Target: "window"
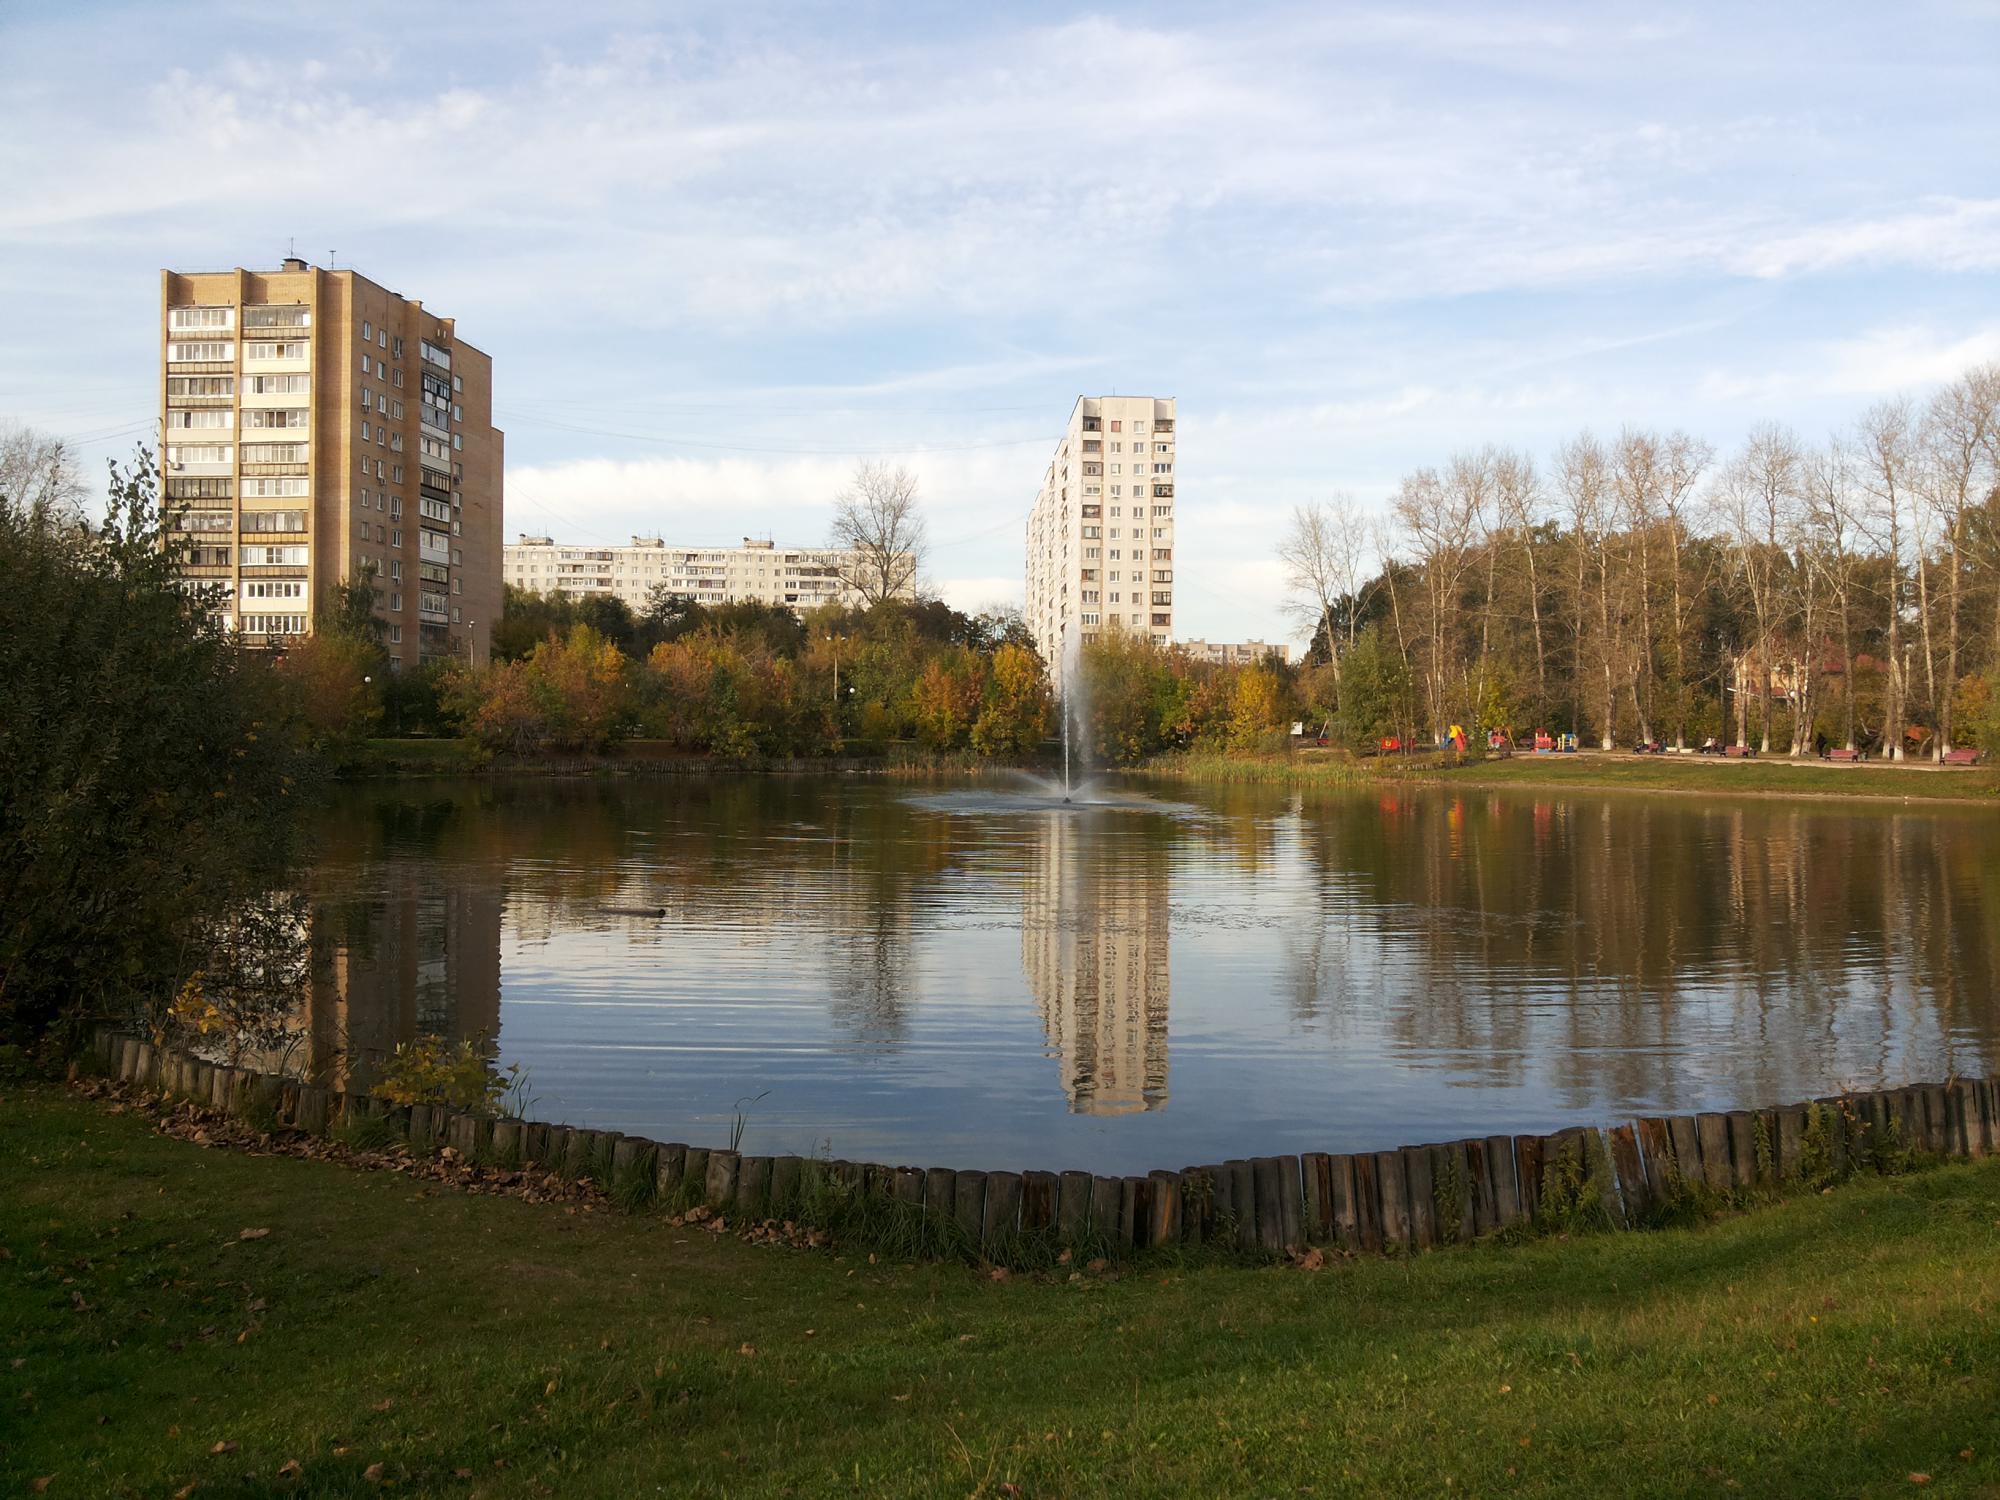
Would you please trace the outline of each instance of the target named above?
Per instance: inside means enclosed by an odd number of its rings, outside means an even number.
[[[246,497],[304,497],[307,493],[307,480],[302,477],[289,478],[251,478],[243,481],[243,492]]]
[[[401,613],[403,607],[403,597],[401,591],[392,591],[389,596],[389,608],[391,612]]]
[[[170,529],[189,533],[212,532],[225,532],[232,529],[232,517],[228,510],[207,510],[203,511],[181,511],[171,518]]]
[[[213,361],[228,361],[234,358],[235,346],[233,342],[170,342],[167,357],[170,362]]]
[[[227,408],[208,409],[170,409],[165,416],[167,429],[226,429],[232,425],[233,412]]]
[[[194,306],[169,309],[169,328],[175,330],[228,330],[234,327],[234,309],[227,306]]]
[[[404,341],[402,337],[398,336],[392,339],[392,355],[395,360],[400,362],[404,357]]]
[[[373,338],[372,324],[368,320],[364,320],[363,324],[362,337],[363,341],[367,341]]]
[[[240,548],[240,563],[245,566],[304,566],[307,561],[308,548],[303,545],[245,545]]]
[[[302,341],[272,342],[253,341],[245,344],[245,360],[305,359],[309,356],[309,344]]]
[[[391,559],[389,563],[389,577],[392,582],[401,583],[404,577],[404,565],[402,559]]]
[[[385,328],[378,331],[377,340],[378,347],[386,349],[389,345],[389,337]]]
[[[245,443],[242,449],[242,459],[245,464],[265,463],[304,464],[307,460],[308,444],[300,442],[294,443]]]
[[[241,626],[243,633],[253,635],[300,635],[306,632],[306,616],[302,614],[246,614],[242,617]]]
[[[166,450],[166,460],[170,468],[178,468],[188,464],[211,465],[228,465],[234,461],[234,445],[180,445],[168,444]]]
[[[309,326],[310,316],[308,308],[303,305],[265,305],[261,306],[246,306],[243,310],[245,328],[304,328]]]
[[[400,645],[402,641],[402,625],[392,623],[389,628],[390,643],[394,645]]]
[[[242,516],[242,531],[247,534],[266,533],[303,533],[306,529],[306,517],[303,511],[280,510],[276,511],[245,511]]]
[[[303,599],[305,586],[302,580],[255,580],[242,583],[242,596],[245,601],[271,599]]]
[[[300,374],[254,375],[245,377],[245,394],[308,394],[310,390],[310,375]]]
[[[235,393],[235,381],[233,376],[171,376],[167,378],[167,395],[170,402],[177,398],[229,397]]]
[[[304,429],[308,423],[308,411],[303,408],[246,408],[243,413],[244,428],[257,429],[283,428],[288,429]]]

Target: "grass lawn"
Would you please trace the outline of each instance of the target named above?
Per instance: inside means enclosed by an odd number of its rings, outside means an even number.
[[[907,1266],[742,1244],[640,1218],[459,1193],[317,1161],[226,1154],[155,1136],[144,1119],[46,1087],[22,1087],[0,1099],[0,1401],[0,1493],[67,1495],[630,1495],[1885,1494],[2000,1492],[2000,1161],[1864,1182],[1695,1230],[1465,1249],[1299,1270],[1154,1266],[1117,1279],[991,1281],[965,1266]]]
[[[1150,773],[1213,781],[1264,781],[1336,788],[1379,786],[1383,781],[1421,785],[1480,785],[1677,792],[1704,795],[1800,796],[1817,798],[1911,800],[1952,799],[2000,803],[2000,769],[1897,766],[1877,763],[1831,764],[1815,760],[1795,763],[1781,756],[1737,761],[1697,756],[1641,756],[1619,752],[1555,756],[1519,755],[1455,765],[1436,757],[1353,760],[1340,752],[1305,749],[1278,756],[1193,755],[1161,758],[1144,768]]]

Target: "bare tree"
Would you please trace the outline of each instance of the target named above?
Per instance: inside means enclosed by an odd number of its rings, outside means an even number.
[[[1941,690],[1934,692],[1938,731],[1936,752],[1940,758],[1952,748],[1954,691],[1960,674],[1964,588],[1969,570],[1970,535],[1977,513],[1994,482],[1989,463],[2000,418],[2000,365],[1970,371],[1937,392],[1927,406],[1921,428],[1923,508],[1932,514],[1945,546],[1945,665]]]
[[[1369,550],[1368,530],[1351,497],[1342,493],[1325,502],[1315,500],[1295,509],[1277,551],[1293,595],[1287,610],[1314,636],[1324,635],[1337,689],[1343,646],[1335,612],[1345,612],[1346,645],[1352,645],[1365,589],[1360,574]]]
[[[0,500],[27,509],[41,508],[65,520],[81,519],[89,492],[73,456],[61,440],[20,424],[0,423]]]
[[[1414,547],[1423,591],[1427,703],[1434,735],[1441,735],[1448,720],[1448,699],[1456,670],[1457,618],[1463,581],[1472,560],[1478,517],[1468,506],[1468,496],[1462,487],[1444,482],[1434,469],[1420,469],[1404,478],[1391,509]]]
[[[1784,428],[1769,424],[1754,430],[1724,476],[1718,505],[1737,558],[1741,577],[1750,598],[1756,633],[1754,669],[1760,710],[1760,751],[1769,753],[1772,715],[1771,682],[1785,606],[1786,541],[1793,535],[1792,515],[1802,488],[1802,455],[1796,439]],[[1742,722],[1742,703],[1739,695],[1739,727]]]
[[[848,488],[836,498],[831,544],[845,553],[840,564],[842,582],[871,605],[913,592],[926,544],[926,527],[917,506],[917,479],[907,468],[866,460],[857,465]]]
[[[1539,573],[1535,531],[1540,518],[1542,496],[1532,457],[1526,454],[1502,449],[1493,456],[1498,514],[1500,530],[1516,532],[1525,575],[1525,592],[1532,632],[1536,686],[1536,714],[1546,715],[1548,707],[1547,662],[1542,605],[1542,587]]]
[[[1855,440],[1855,471],[1870,500],[1864,525],[1884,557],[1887,572],[1885,588],[1888,694],[1882,738],[1884,752],[1893,760],[1903,759],[1908,669],[1902,638],[1904,561],[1914,499],[1914,417],[1908,401],[1899,399],[1881,402],[1864,414],[1857,425]]]
[[[1557,453],[1557,475],[1572,532],[1575,660],[1573,672],[1573,727],[1580,729],[1580,712],[1575,702],[1582,690],[1584,646],[1591,603],[1591,581],[1595,577],[1595,601],[1603,694],[1600,745],[1609,751],[1614,743],[1619,644],[1612,600],[1613,582],[1609,541],[1611,465],[1603,446],[1587,432],[1563,446]]]
[[[1858,523],[1850,455],[1837,439],[1809,457],[1805,466],[1805,492],[1810,539],[1805,552],[1807,565],[1818,570],[1829,591],[1838,626],[1844,686],[1844,744],[1851,752],[1856,746],[1856,710],[1853,600],[1858,574]]]

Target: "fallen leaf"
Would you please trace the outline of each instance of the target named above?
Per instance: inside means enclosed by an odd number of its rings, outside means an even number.
[[[368,1466],[364,1471],[363,1478],[372,1482],[379,1482],[384,1476],[385,1464],[379,1461]]]
[[[1094,1274],[1103,1272],[1108,1267],[1108,1261],[1101,1257],[1091,1259],[1086,1264],[1086,1270]]]
[[[53,1482],[55,1475],[36,1478],[33,1482],[33,1488],[36,1493],[42,1493],[47,1491]]]
[[[1911,1472],[1908,1476],[1908,1481],[1914,1485],[1925,1485],[1931,1483],[1931,1477],[1928,1473],[1918,1472]]]
[[[209,1450],[211,1455],[221,1455],[237,1451],[239,1444],[232,1440],[218,1440]]]
[[[1010,1272],[1005,1268],[996,1266],[989,1271],[988,1276],[989,1280],[996,1283],[1004,1282],[1010,1279]]]
[[[754,1357],[757,1352],[755,1348],[752,1344],[746,1342],[741,1344],[738,1351],[739,1355],[746,1357]]]
[[[454,1477],[461,1479],[469,1479],[473,1477],[474,1472],[471,1468],[461,1468],[454,1469]]]
[[[295,1458],[287,1461],[278,1468],[277,1475],[281,1478],[289,1478],[298,1476],[302,1471],[302,1464]]]
[[[197,1483],[191,1482],[174,1493],[174,1500],[186,1500],[196,1492]]]
[[[372,1406],[372,1410],[378,1413],[386,1412],[392,1409],[393,1405],[393,1398],[386,1398]]]
[[[1499,1394],[1505,1394],[1511,1393],[1512,1388],[1510,1384],[1502,1384],[1499,1388]]]
[[[247,1241],[258,1240],[268,1237],[272,1231],[268,1228],[244,1228],[239,1233],[239,1241]]]
[[[544,1393],[545,1397],[553,1396],[558,1388],[558,1379],[552,1379],[546,1384]]]

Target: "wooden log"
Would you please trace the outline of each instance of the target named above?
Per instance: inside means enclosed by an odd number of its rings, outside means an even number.
[[[1333,1237],[1333,1216],[1331,1158],[1328,1153],[1308,1152],[1300,1156],[1306,1239],[1315,1243],[1329,1243]]]
[[[1229,1175],[1230,1196],[1235,1218],[1235,1244],[1240,1251],[1255,1251],[1260,1244],[1259,1211],[1253,1164],[1247,1159],[1232,1159],[1224,1163]]]
[[[298,1110],[298,1124],[301,1129],[316,1134],[324,1134],[328,1123],[328,1090],[322,1085],[307,1085],[301,1089]]]
[[[1753,1185],[1758,1179],[1756,1141],[1756,1116],[1750,1111],[1736,1110],[1727,1113],[1732,1187],[1745,1187]]]
[[[1090,1205],[1090,1227],[1093,1238],[1102,1245],[1109,1247],[1118,1244],[1120,1211],[1123,1193],[1122,1179],[1112,1177],[1094,1176],[1091,1180]]]
[[[213,1083],[212,1077],[213,1065],[203,1060],[195,1059],[190,1062],[188,1073],[188,1085],[186,1097],[198,1106],[206,1106],[212,1097]]]
[[[92,1034],[92,1054],[100,1074],[109,1075],[115,1072],[118,1038],[108,1027],[98,1027]]]
[[[1925,1149],[1935,1155],[1953,1155],[1949,1107],[1944,1085],[1927,1085],[1917,1091],[1921,1097],[1925,1113]]]
[[[1699,1122],[1694,1116],[1675,1116],[1666,1121],[1671,1146],[1674,1172],[1684,1183],[1692,1185],[1705,1182],[1706,1174],[1702,1160]]]
[[[1298,1155],[1282,1155],[1277,1158],[1280,1177],[1280,1221],[1283,1247],[1288,1251],[1303,1248],[1307,1239],[1303,1215],[1302,1164]]]
[[[1066,1245],[1080,1244],[1087,1233],[1089,1224],[1091,1179],[1089,1174],[1074,1170],[1061,1173],[1058,1184],[1056,1217],[1059,1235]]]
[[[1258,1247],[1268,1252],[1277,1252],[1285,1247],[1283,1171],[1279,1160],[1274,1157],[1264,1157],[1251,1160],[1253,1195],[1255,1207]]]
[[[1522,1219],[1528,1222],[1536,1222],[1541,1216],[1540,1194],[1544,1167],[1545,1139],[1539,1136],[1516,1136],[1513,1141]]]
[[[1028,1170],[1021,1175],[1021,1202],[1020,1227],[1023,1234],[1040,1234],[1052,1229],[1056,1219],[1058,1180],[1054,1173]]]
[[[1480,1159],[1483,1164],[1483,1142],[1461,1140],[1444,1144],[1433,1165],[1434,1174],[1440,1160],[1456,1174],[1460,1186],[1455,1201],[1457,1221],[1454,1227],[1455,1243],[1469,1243],[1479,1234],[1477,1203],[1480,1187],[1471,1148],[1476,1145],[1480,1147]],[[1444,1226],[1441,1218],[1439,1227],[1441,1238]]]
[[[518,1140],[518,1153],[522,1167],[535,1167],[545,1172],[548,1155],[549,1128],[545,1122],[521,1121]]]
[[[1328,1158],[1328,1169],[1331,1235],[1334,1242],[1351,1251],[1361,1249],[1360,1224],[1356,1201],[1355,1158],[1348,1155],[1333,1155]]]
[[[1493,1198],[1493,1228],[1504,1228],[1521,1220],[1522,1216],[1515,1164],[1513,1139],[1507,1136],[1486,1137],[1484,1145]]]
[[[1213,1211],[1214,1187],[1211,1169],[1205,1166],[1188,1166],[1181,1169],[1181,1232],[1184,1242],[1193,1243],[1204,1241],[1211,1231],[1210,1216]]]
[[[1433,1248],[1438,1242],[1439,1218],[1437,1207],[1436,1161],[1431,1146],[1404,1147],[1399,1151],[1409,1204],[1410,1243],[1417,1249]],[[1454,1211],[1453,1228],[1455,1233],[1456,1216]]]
[[[1148,1175],[1151,1186],[1150,1218],[1147,1238],[1151,1245],[1158,1246],[1178,1244],[1183,1236],[1183,1182],[1181,1174],[1164,1170],[1155,1170]]]
[[[1145,1177],[1127,1176],[1121,1181],[1120,1225],[1121,1243],[1136,1249],[1145,1248],[1148,1242],[1147,1236],[1150,1225],[1151,1185]]]
[[[1996,1086],[1992,1080],[1974,1080],[1969,1085],[1968,1122],[1975,1156],[1985,1156],[2000,1152],[2000,1120],[1996,1120]]]
[[[1777,1177],[1782,1180],[1799,1178],[1801,1172],[1802,1152],[1807,1119],[1808,1105],[1794,1105],[1775,1110],[1775,1162]]]
[[[224,1065],[218,1065],[211,1069],[211,1088],[210,1105],[216,1110],[226,1112],[230,1109],[234,1091],[235,1068]]]
[[[927,1213],[948,1222],[954,1220],[956,1212],[956,1173],[952,1169],[931,1168],[924,1170],[924,1205]]]
[[[987,1174],[982,1171],[970,1170],[957,1172],[954,1187],[954,1214],[956,1221],[972,1246],[977,1249],[983,1246],[984,1220],[984,1204]]]
[[[914,1208],[921,1208],[924,1196],[925,1177],[923,1169],[911,1167],[897,1167],[892,1173],[890,1191],[892,1197],[897,1201]]]
[[[1227,1162],[1210,1167],[1212,1203],[1209,1215],[1209,1238],[1214,1241],[1233,1244],[1238,1211],[1234,1195],[1234,1174]]]
[[[769,1212],[776,1216],[788,1216],[795,1210],[802,1186],[805,1164],[804,1160],[794,1155],[785,1155],[772,1158],[768,1197]],[[661,1157],[663,1174],[669,1153],[677,1153],[683,1160],[684,1169],[685,1146],[662,1146]]]
[[[1703,1179],[1710,1188],[1718,1192],[1728,1192],[1735,1180],[1727,1115],[1719,1113],[1703,1113],[1696,1117]]]
[[[739,1215],[752,1219],[761,1219],[769,1213],[771,1205],[771,1189],[774,1161],[770,1156],[747,1156],[742,1158],[739,1166],[736,1197],[736,1209]]]
[[[708,1157],[705,1180],[705,1203],[713,1209],[724,1210],[732,1208],[735,1201],[741,1158],[737,1152],[711,1150]]]
[[[1469,1236],[1476,1237],[1491,1233],[1497,1226],[1497,1200],[1486,1139],[1480,1138],[1460,1141],[1458,1147],[1465,1161],[1469,1184],[1468,1217],[1462,1221],[1462,1227],[1469,1224]]]
[[[490,1143],[491,1154],[496,1163],[510,1167],[517,1165],[521,1159],[521,1122],[513,1119],[500,1119],[493,1122]]]
[[[1351,1191],[1350,1204],[1354,1217],[1356,1238],[1359,1248],[1371,1253],[1380,1253],[1385,1246],[1381,1210],[1379,1167],[1374,1154],[1361,1154],[1348,1157],[1351,1176]],[[1336,1184],[1341,1180],[1336,1171]]]
[[[1375,1153],[1374,1158],[1379,1195],[1381,1236],[1384,1246],[1409,1247],[1412,1241],[1412,1229],[1405,1166],[1402,1155],[1394,1150]]]
[[[710,1153],[707,1148],[689,1146],[683,1157],[683,1177],[680,1193],[682,1200],[692,1206],[705,1202],[708,1165]],[[818,1171],[820,1167],[815,1163],[812,1170]]]
[[[643,1200],[650,1200],[657,1186],[657,1143],[642,1137],[621,1134],[613,1143],[612,1168],[612,1185],[622,1195],[629,1194]],[[494,1156],[500,1156],[499,1122],[495,1122],[487,1149]]]
[[[1022,1195],[1022,1180],[1020,1174],[1008,1171],[988,1172],[983,1210],[983,1243],[990,1251],[1007,1245],[1018,1236]]]
[[[1663,1117],[1642,1117],[1634,1123],[1641,1160],[1647,1203],[1654,1205],[1665,1203],[1670,1189],[1671,1180],[1677,1171],[1673,1158],[1673,1150],[1667,1122]]]
[[[1612,1168],[1623,1206],[1624,1222],[1633,1222],[1651,1209],[1652,1204],[1642,1162],[1635,1125],[1623,1124],[1612,1128],[1607,1135]]]

